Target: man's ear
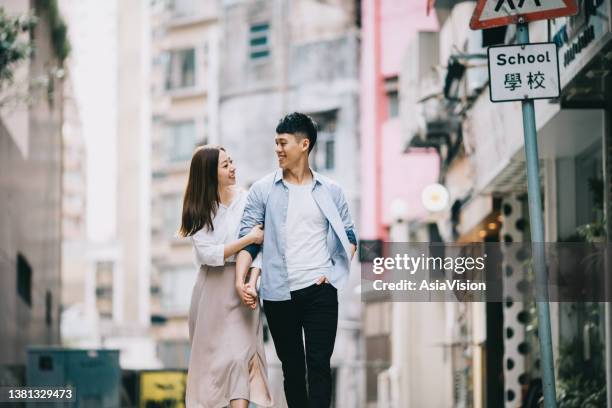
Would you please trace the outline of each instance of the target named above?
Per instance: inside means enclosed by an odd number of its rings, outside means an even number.
[[[302,147],[305,147],[306,151],[308,151],[310,147],[310,140],[307,138],[303,138],[302,141]]]

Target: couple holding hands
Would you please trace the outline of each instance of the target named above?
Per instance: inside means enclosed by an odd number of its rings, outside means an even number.
[[[331,402],[332,381],[330,361],[334,346],[338,320],[338,289],[346,283],[357,242],[355,229],[344,194],[337,184],[310,169],[308,158],[316,142],[317,126],[309,116],[293,112],[281,119],[276,129],[275,148],[279,169],[254,183],[248,192],[236,187],[236,169],[228,152],[223,147],[205,146],[196,149],[192,159],[184,198],[180,234],[191,240],[199,273],[193,290],[189,315],[190,356],[186,392],[186,408],[246,408],[251,403],[264,407],[274,406],[267,379],[267,365],[263,345],[262,316],[260,306],[262,302],[276,352],[282,364],[285,395],[289,408],[328,408]]]

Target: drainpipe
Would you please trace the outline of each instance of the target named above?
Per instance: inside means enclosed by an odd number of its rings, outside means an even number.
[[[382,214],[383,197],[382,196],[382,138],[383,124],[386,112],[386,108],[383,94],[384,90],[382,72],[382,28],[381,5],[382,1],[378,0],[372,0],[374,11],[374,48],[375,70],[375,90],[374,94],[375,114],[375,159],[375,219],[378,238],[384,240],[386,236],[386,232],[383,225]]]
[[[602,145],[603,155],[602,154],[604,190],[604,215],[607,240],[606,239],[605,264],[605,270],[609,272],[612,265],[612,260],[608,249],[612,239],[612,101],[608,98],[605,109],[604,114]],[[605,277],[605,361],[607,401],[607,408],[612,408],[612,305],[610,301],[612,298],[612,276],[606,272]],[[609,94],[612,90],[612,80],[608,77],[606,80],[605,94]]]

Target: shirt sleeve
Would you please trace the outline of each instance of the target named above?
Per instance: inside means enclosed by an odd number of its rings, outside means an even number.
[[[249,233],[252,228],[256,225],[264,225],[265,211],[265,204],[261,197],[261,193],[258,188],[258,184],[254,184],[251,188],[248,194],[243,214],[241,219],[239,233],[239,238],[241,238]],[[253,259],[255,259],[260,250],[260,245],[254,244],[250,244],[243,249],[248,251]]]
[[[252,262],[251,267],[254,267],[260,269],[262,268],[262,251],[259,251],[259,252]]]
[[[198,260],[202,265],[215,266],[220,266],[224,265],[224,244],[220,244],[216,242],[212,234],[202,230],[201,230],[192,236],[192,243]]]
[[[358,240],[356,231],[355,226],[350,213],[347,201],[342,189],[338,188],[338,195],[336,203],[341,219],[342,219],[347,237],[350,243],[356,246]]]

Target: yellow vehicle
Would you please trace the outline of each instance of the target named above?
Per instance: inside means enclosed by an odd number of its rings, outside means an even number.
[[[127,406],[142,408],[185,408],[186,370],[141,370],[139,371],[124,371],[123,376],[124,391],[129,402]]]

